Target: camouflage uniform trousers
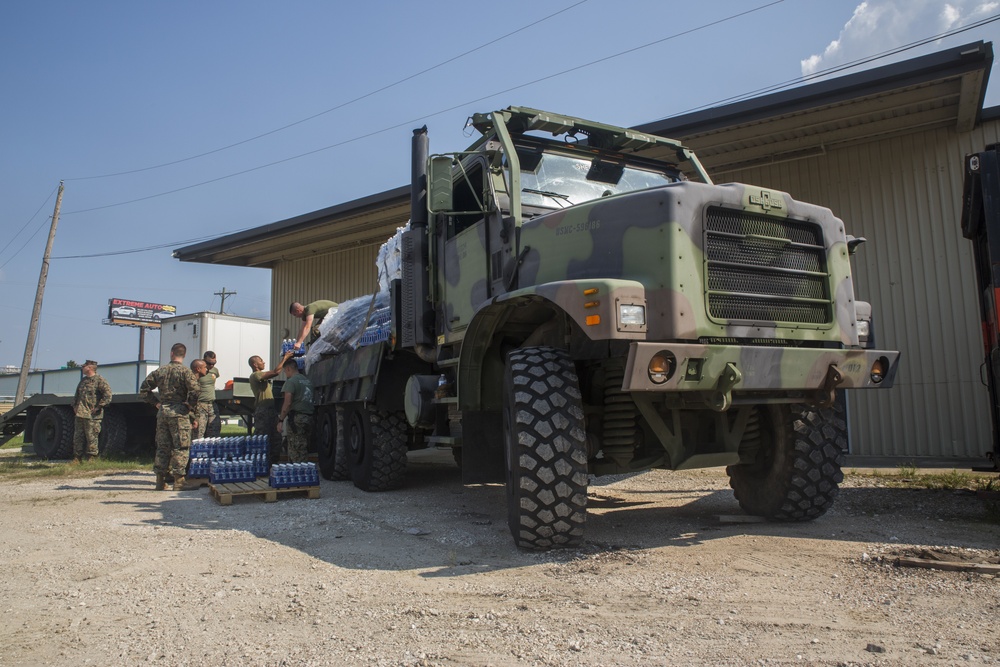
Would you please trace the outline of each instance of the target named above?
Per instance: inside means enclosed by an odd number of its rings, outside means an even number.
[[[191,420],[189,414],[178,414],[177,410],[164,409],[162,406],[157,415],[156,442],[156,450],[153,468],[156,475],[164,475],[171,474],[174,478],[186,476],[191,440]]]
[[[215,417],[214,410],[215,406],[214,402],[206,401],[199,401],[197,408],[193,416],[197,421],[197,426],[192,429],[192,439],[199,439],[205,437],[208,425],[212,422]]]
[[[287,443],[288,457],[289,461],[293,463],[306,462],[313,431],[313,415],[296,413],[287,418],[283,427],[283,432]]]
[[[86,456],[95,457],[99,456],[99,452],[98,441],[101,430],[102,420],[99,418],[93,418],[89,419],[76,416],[73,437],[73,449],[75,458],[82,458]]]

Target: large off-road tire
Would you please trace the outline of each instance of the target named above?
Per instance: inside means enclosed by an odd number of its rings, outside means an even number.
[[[73,453],[73,436],[75,424],[74,414],[69,406],[48,406],[40,410],[35,419],[32,432],[32,441],[37,457],[45,459],[63,459],[71,457]]]
[[[100,434],[98,440],[98,447],[101,458],[121,457],[126,453],[127,445],[127,420],[125,414],[116,407],[110,406],[104,409]]]
[[[405,475],[407,447],[407,422],[403,411],[394,412],[384,411],[362,404],[354,404],[346,410],[343,437],[346,462],[355,486],[366,491],[383,491],[395,489],[401,486]]]
[[[775,405],[758,408],[760,440],[757,456],[753,463],[727,466],[727,470],[734,493],[741,507],[749,514],[780,521],[804,521],[818,518],[831,507],[839,491],[839,484],[843,479],[841,467],[847,444],[847,425],[843,406],[838,403],[832,407],[822,409],[799,405]]]
[[[325,479],[333,481],[340,481],[350,479],[350,472],[347,465],[341,420],[338,416],[338,411],[333,407],[326,407],[320,409],[317,415],[316,427],[318,460],[320,472]]]
[[[505,372],[503,422],[506,462],[508,524],[517,547],[539,550],[578,545],[583,539],[586,516],[587,490],[587,465],[586,432],[579,382],[572,359],[564,351],[546,347],[516,349],[508,354]]]

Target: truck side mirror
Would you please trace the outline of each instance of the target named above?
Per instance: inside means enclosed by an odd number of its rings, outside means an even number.
[[[451,156],[433,156],[429,159],[428,172],[428,205],[430,213],[442,213],[452,211],[454,206],[453,197],[452,167],[454,160]]]

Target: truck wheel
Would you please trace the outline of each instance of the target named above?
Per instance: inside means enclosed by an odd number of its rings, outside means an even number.
[[[74,415],[69,406],[48,406],[39,411],[34,423],[32,434],[32,440],[37,457],[45,459],[60,459],[69,458],[73,452]]]
[[[125,453],[127,442],[127,421],[125,415],[115,407],[107,407],[104,411],[98,445],[101,458],[120,457]]]
[[[333,407],[322,408],[317,423],[317,444],[319,467],[321,473],[326,480],[339,481],[350,479],[350,475],[346,465],[346,458],[344,451],[343,434],[338,432],[339,423],[337,411]]]
[[[544,347],[516,349],[508,354],[504,382],[503,426],[507,467],[507,499],[509,528],[518,547],[539,550],[577,545],[582,541],[586,516],[587,488],[587,459],[585,422],[578,379],[572,359],[562,350]]]
[[[406,467],[407,441],[407,422],[403,411],[394,412],[384,411],[357,403],[345,411],[344,450],[352,479],[356,487],[366,491],[384,491],[398,488],[402,484]]]
[[[734,494],[742,509],[748,513],[780,521],[805,521],[819,517],[831,507],[844,477],[841,468],[847,443],[847,426],[843,406],[838,403],[830,408],[816,409],[801,405],[776,405],[759,408],[760,443],[756,459],[753,463],[728,466],[727,471]]]

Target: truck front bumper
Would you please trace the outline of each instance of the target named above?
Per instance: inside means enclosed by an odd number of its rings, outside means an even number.
[[[851,349],[833,349],[634,342],[630,346],[622,390],[634,392],[711,392],[772,391],[776,392],[827,391],[836,389],[892,388],[899,360],[899,351]],[[666,359],[665,372],[650,372],[650,362],[658,356],[654,370],[665,370],[661,360]]]

